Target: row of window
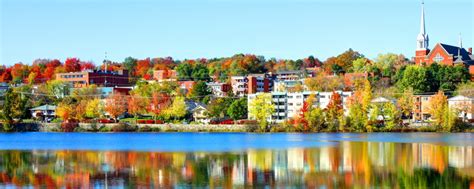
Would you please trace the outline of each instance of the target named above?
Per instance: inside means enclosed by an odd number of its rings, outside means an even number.
[[[82,75],[61,75],[61,78],[82,78],[85,76],[81,74]]]

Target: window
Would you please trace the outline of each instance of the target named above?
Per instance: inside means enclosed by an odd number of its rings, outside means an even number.
[[[444,59],[438,52],[435,57],[433,59],[434,61],[440,63],[438,62],[442,62]]]
[[[293,106],[293,103],[288,103],[289,106]]]

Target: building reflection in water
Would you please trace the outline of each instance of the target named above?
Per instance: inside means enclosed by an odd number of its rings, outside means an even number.
[[[283,150],[248,150],[244,152],[211,153],[199,152],[194,153],[176,152],[131,152],[109,151],[0,151],[0,188],[5,186],[18,187],[35,186],[83,188],[110,186],[129,187],[213,187],[238,188],[268,186],[273,187],[317,187],[334,188],[357,187],[412,187],[430,188],[434,187],[465,188],[474,187],[473,146],[446,146],[439,144],[362,142],[341,142],[336,145],[314,148],[294,148]]]

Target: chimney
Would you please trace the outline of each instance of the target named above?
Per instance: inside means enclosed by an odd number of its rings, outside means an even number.
[[[472,47],[468,49],[469,54],[472,55]]]

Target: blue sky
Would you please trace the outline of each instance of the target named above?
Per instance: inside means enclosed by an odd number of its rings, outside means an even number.
[[[419,30],[421,4],[418,0],[245,0],[238,1],[228,0],[164,0],[160,1],[140,0],[0,0],[0,64],[9,65],[19,62],[30,63],[37,58],[58,58],[63,61],[68,57],[77,57],[99,63],[103,60],[106,51],[110,60],[120,61],[129,56],[138,58],[172,56],[176,59],[193,58],[208,58],[230,56],[237,53],[248,53],[262,55],[268,58],[302,58],[313,55],[323,60],[351,48],[360,52],[370,58],[374,58],[380,53],[401,53],[408,57],[413,57],[416,45],[415,41]],[[462,33],[464,47],[471,47],[473,43],[473,0],[425,0],[426,21],[431,47],[439,42],[458,45],[458,33]]]

